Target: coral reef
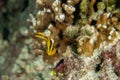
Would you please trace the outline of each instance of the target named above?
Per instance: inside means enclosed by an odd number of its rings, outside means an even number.
[[[116,3],[120,3],[119,1],[115,0],[35,0],[34,3],[36,2],[36,8],[32,13],[25,11],[29,16],[26,23],[29,22],[29,27],[21,26],[23,27],[18,28],[18,32],[16,27],[13,27],[13,32],[10,36],[2,38],[2,33],[0,33],[0,44],[5,46],[0,47],[2,54],[0,54],[0,65],[3,65],[6,61],[10,60],[5,67],[1,68],[2,71],[5,71],[0,78],[3,80],[119,80],[120,78],[120,7]],[[15,5],[19,10],[24,12],[24,8],[19,6]],[[11,52],[9,58],[4,58],[8,52]],[[20,17],[18,21],[25,25],[25,24]],[[8,8],[11,13],[14,11]],[[6,27],[2,32],[6,31]],[[9,63],[13,63],[10,67]],[[32,6],[32,1],[30,1],[31,5]],[[22,0],[20,4],[23,4]],[[28,7],[28,11],[31,7]],[[7,50],[4,48],[8,48]],[[6,4],[2,5],[3,6]]]

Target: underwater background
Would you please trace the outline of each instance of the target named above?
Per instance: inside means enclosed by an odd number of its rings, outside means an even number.
[[[120,0],[0,0],[0,80],[120,80]]]

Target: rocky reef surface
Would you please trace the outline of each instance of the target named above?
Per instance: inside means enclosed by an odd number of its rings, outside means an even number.
[[[5,26],[0,28],[0,46],[0,62],[0,66],[2,66],[0,69],[0,79],[3,80],[119,80],[120,78],[120,5],[120,1],[116,0],[29,0],[21,0],[20,2],[16,0],[6,0],[0,2],[0,11],[1,9],[0,17],[5,19],[1,19],[1,26]],[[3,24],[6,20],[7,25]],[[16,5],[9,5],[13,3]],[[20,6],[23,5],[25,6]]]

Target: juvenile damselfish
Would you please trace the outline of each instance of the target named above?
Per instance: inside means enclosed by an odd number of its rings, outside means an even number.
[[[47,37],[44,33],[40,32],[36,32],[38,33],[34,36],[41,39],[46,42],[46,47],[47,45],[46,51],[49,56],[51,56],[55,55],[56,51],[55,46],[54,48],[54,44],[51,39],[52,38]]]

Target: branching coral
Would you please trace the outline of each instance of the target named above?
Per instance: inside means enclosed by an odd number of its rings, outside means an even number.
[[[107,12],[103,13],[105,8],[105,4],[107,4],[103,1],[99,2],[96,2],[96,0],[89,1],[87,0],[78,1],[80,0],[72,0],[74,1],[67,0],[64,2],[60,0],[54,0],[56,1],[50,0],[49,3],[45,0],[46,1],[41,0],[37,0],[36,2],[40,8],[35,17],[31,16],[31,22],[34,24],[31,26],[34,34],[35,34],[38,32],[45,33],[45,35],[47,35],[49,34],[45,32],[47,31],[50,32],[49,37],[50,35],[50,39],[52,39],[54,43],[54,46],[57,51],[56,52],[57,54],[63,56],[61,55],[65,52],[67,45],[75,46],[73,45],[75,44],[71,44],[73,40],[77,45],[76,48],[77,53],[89,56],[93,55],[94,50],[100,47],[101,44],[104,43],[108,44],[113,42],[116,37],[118,36],[119,24],[119,12]],[[79,15],[81,19],[77,20],[75,24],[76,25],[72,25],[74,21],[74,17],[76,13],[76,5],[78,5],[79,3],[80,12],[77,14]],[[93,10],[97,8],[98,9],[96,12]],[[79,21],[83,21],[83,23],[82,23]],[[48,47],[46,44],[46,48],[48,48]],[[36,52],[38,52],[41,50],[37,51],[36,49]],[[95,7],[93,6],[98,5]],[[89,16],[89,17],[87,16],[88,14]],[[82,5],[87,5],[85,6]],[[35,46],[37,46],[36,44]],[[89,14],[90,13],[92,14]]]
[[[31,30],[33,30],[31,35],[33,35],[37,33],[37,32],[44,33],[46,34],[44,35],[48,35],[49,34],[45,32],[47,31],[51,33],[49,35],[50,39],[53,39],[54,44],[53,44],[55,47],[57,51],[56,50],[57,55],[62,55],[62,53],[66,50],[67,44],[71,43],[71,39],[68,38],[70,37],[64,37],[64,30],[66,35],[66,32],[68,31],[65,31],[67,27],[68,26],[70,26],[72,24],[74,16],[73,13],[75,12],[75,8],[74,6],[80,1],[78,0],[71,1],[67,0],[66,2],[68,3],[62,3],[62,1],[60,0],[54,0],[56,1],[51,0],[49,4],[48,5],[47,1],[39,0],[35,1],[38,3],[38,7],[40,7],[40,9],[37,13],[35,17],[34,18],[32,14],[31,16],[31,20],[29,19],[30,22],[32,22]],[[36,49],[36,52],[41,52],[39,49]],[[46,47],[47,49],[49,45],[47,43]],[[77,27],[77,33],[79,29]],[[35,45],[36,47],[37,48],[37,45]],[[75,33],[74,35],[76,35]],[[38,48],[40,48],[39,46]],[[47,54],[46,56],[48,56]],[[47,57],[46,59],[48,59]],[[49,6],[50,5],[52,6]],[[50,47],[49,48],[50,50]],[[45,58],[45,55],[44,56]]]
[[[47,0],[37,0],[38,8],[39,9],[35,16],[31,16],[32,20],[31,21],[33,25],[30,27],[32,27],[34,39],[37,44],[35,44],[36,52],[38,53],[40,52],[43,57],[44,61],[48,62],[49,63],[55,64],[55,62],[63,60],[64,62],[59,65],[56,68],[54,64],[54,68],[59,74],[59,72],[64,74],[68,77],[73,77],[77,80],[75,76],[78,72],[78,75],[82,77],[82,79],[88,79],[84,77],[86,76],[93,76],[89,74],[97,72],[97,68],[101,66],[103,61],[102,60],[101,56],[106,57],[101,55],[102,51],[104,51],[110,49],[111,45],[115,43],[119,38],[120,30],[120,21],[119,23],[120,17],[120,12],[116,10],[117,11],[112,11],[106,10],[106,8],[108,1],[86,0],[58,0],[49,0],[47,3]],[[72,65],[77,65],[75,69],[78,67],[80,71],[81,72],[77,71],[73,72],[73,76],[72,74],[69,74],[73,71],[71,69],[69,65],[74,66]],[[88,67],[90,65],[87,61],[88,57],[89,57],[93,66],[91,65],[89,69]],[[43,41],[39,41],[39,39],[35,38],[35,36],[38,32],[37,38],[38,37],[44,40]],[[86,63],[85,64],[81,63],[86,67],[84,68],[78,64],[82,62]],[[72,56],[75,60],[72,61],[70,57],[69,57],[71,54]],[[72,48],[66,52],[68,48],[66,47],[70,46]],[[65,66],[67,72],[64,72],[64,68],[63,66]],[[95,79],[98,79],[98,75],[96,75]],[[46,36],[41,35],[42,32]],[[110,55],[110,52],[105,54]],[[54,55],[49,56],[51,55],[50,54],[56,54]],[[99,60],[96,63],[95,60]],[[91,71],[86,72],[88,71],[87,70],[93,70]],[[68,62],[73,62],[71,63],[68,64]],[[83,71],[80,70],[86,69]],[[74,63],[75,61],[76,61],[78,62]],[[85,59],[82,58],[85,57]],[[98,73],[100,69],[99,68]],[[75,56],[77,55],[78,57]],[[68,71],[70,70],[71,72]],[[93,79],[92,77],[90,78]]]

